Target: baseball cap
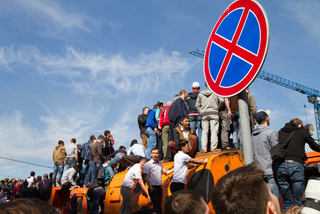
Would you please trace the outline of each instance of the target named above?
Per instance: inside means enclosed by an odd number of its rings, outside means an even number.
[[[258,124],[259,124],[265,120],[267,116],[268,117],[270,115],[271,111],[269,110],[259,110],[255,115],[255,117],[254,117]]]
[[[200,88],[200,84],[197,82],[193,82],[192,87],[195,88]]]
[[[157,104],[158,107],[161,103],[162,104],[164,103],[162,101],[158,101]]]

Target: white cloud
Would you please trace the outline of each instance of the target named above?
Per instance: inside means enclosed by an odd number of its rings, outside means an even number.
[[[15,61],[15,54],[13,50],[13,46],[9,47],[1,47],[0,50],[0,66],[5,68],[5,70],[11,70],[10,66],[9,68],[9,64],[10,64]]]
[[[108,112],[105,108],[96,109],[89,106],[79,110],[78,108],[66,110],[61,109],[55,112],[44,106],[49,112],[49,116],[40,115],[38,119],[38,128],[29,124],[25,121],[23,113],[20,111],[14,111],[14,115],[5,115],[0,118],[0,129],[2,130],[0,133],[0,142],[6,142],[6,146],[2,146],[1,152],[5,157],[16,158],[24,160],[33,158],[36,153],[39,159],[46,160],[51,159],[51,154],[54,147],[60,139],[65,141],[66,144],[69,144],[70,139],[74,137],[81,139],[87,139],[89,133],[96,129],[102,123],[102,119]]]
[[[155,52],[148,54],[140,54],[134,58],[126,59],[120,54],[108,56],[103,53],[86,52],[78,50],[72,47],[67,47],[64,55],[43,54],[34,46],[20,47],[17,51],[3,52],[0,63],[10,68],[10,64],[17,63],[21,63],[28,64],[38,71],[42,75],[44,75],[54,80],[59,81],[64,78],[70,82],[75,93],[80,94],[101,95],[111,97],[117,97],[119,93],[124,94],[138,92],[138,96],[143,92],[153,91],[157,92],[161,87],[173,84],[183,80],[185,73],[189,71],[192,67],[186,59],[180,56],[180,53],[174,51],[170,54],[165,53],[165,51],[161,49]],[[11,56],[13,60],[5,60]]]
[[[48,23],[51,23],[57,30],[73,29],[73,28],[82,30],[87,32],[91,32],[88,26],[88,22],[92,23],[92,19],[83,15],[84,14],[78,14],[64,9],[58,4],[54,2],[50,1],[34,0],[30,1],[18,0],[19,4],[24,8],[24,11],[35,18],[39,24],[49,28]]]

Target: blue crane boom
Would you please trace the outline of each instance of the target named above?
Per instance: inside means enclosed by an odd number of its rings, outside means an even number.
[[[317,136],[318,140],[320,140],[320,111],[319,113],[320,105],[320,93],[319,91],[302,85],[297,83],[278,76],[261,70],[257,76],[257,77],[268,81],[282,86],[296,91],[301,93],[304,94],[308,95],[308,102],[313,104],[314,108],[315,120]],[[193,51],[189,51],[190,54],[197,56],[201,58],[204,58],[204,53],[205,52],[198,49]]]

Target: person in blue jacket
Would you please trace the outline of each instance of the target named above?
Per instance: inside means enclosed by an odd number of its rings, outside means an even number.
[[[156,134],[158,134],[158,132],[156,120],[155,115],[157,107],[158,106],[154,105],[153,109],[149,109],[148,114],[148,116],[146,124],[146,134],[148,138],[147,149],[146,159],[151,159],[151,152],[152,148],[156,147]]]

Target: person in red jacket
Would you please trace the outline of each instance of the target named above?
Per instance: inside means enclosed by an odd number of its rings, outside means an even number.
[[[161,111],[160,113],[159,120],[159,129],[160,129],[162,133],[163,149],[163,159],[166,163],[169,159],[170,155],[170,150],[168,150],[169,129],[170,120],[168,119],[169,107],[171,106],[172,102],[170,101],[168,101]]]

